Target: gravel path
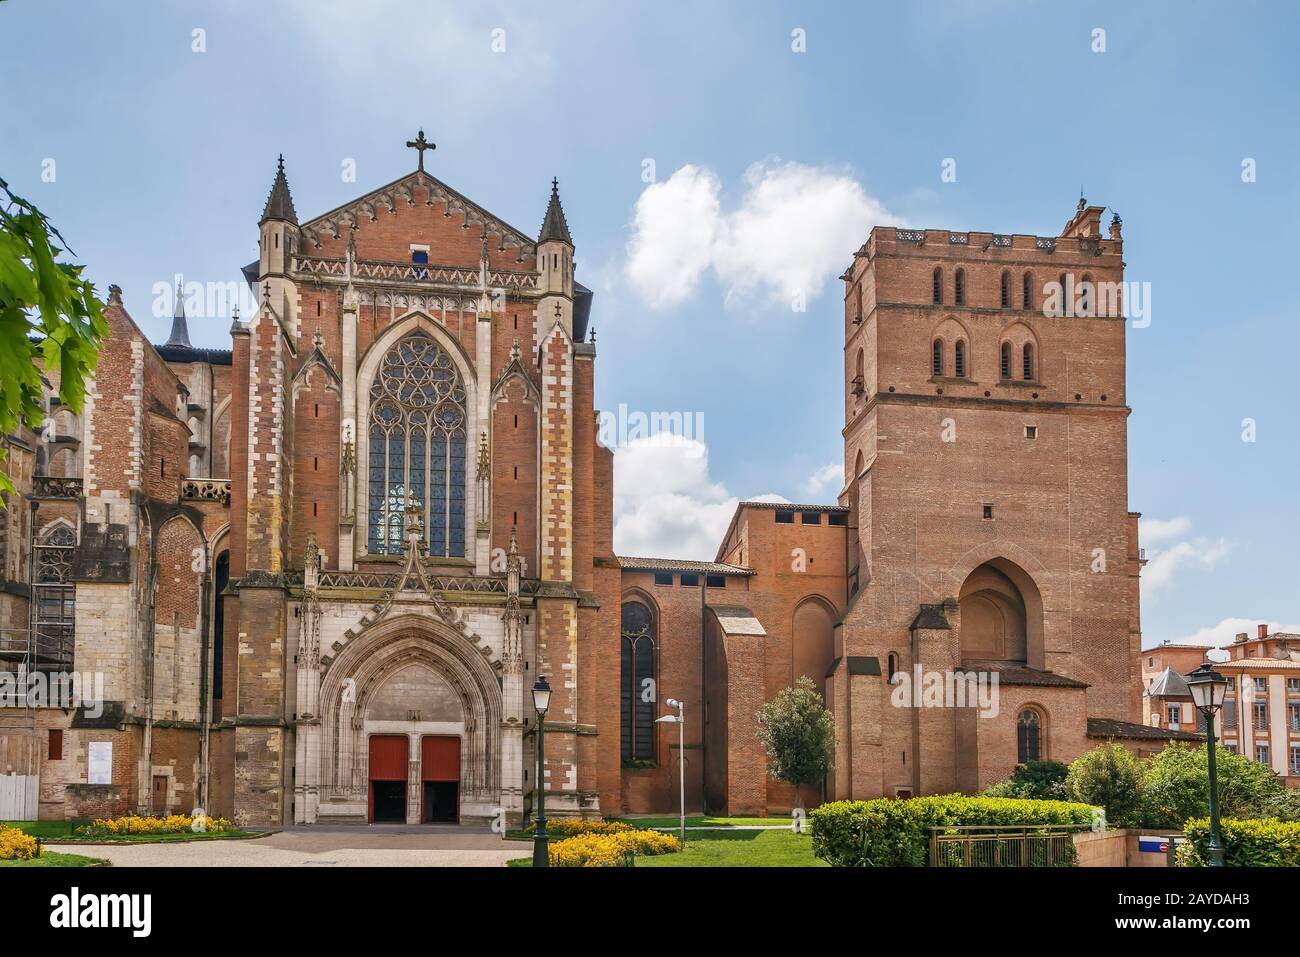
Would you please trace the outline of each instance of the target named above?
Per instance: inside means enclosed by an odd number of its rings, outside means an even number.
[[[48,845],[51,850],[108,859],[116,866],[147,867],[220,866],[249,867],[283,867],[306,866],[335,867],[364,866],[403,867],[502,867],[512,858],[528,857],[532,847],[525,842],[505,841],[487,831],[452,829],[428,830],[351,827],[322,829],[290,829],[259,839],[161,844],[89,845]]]

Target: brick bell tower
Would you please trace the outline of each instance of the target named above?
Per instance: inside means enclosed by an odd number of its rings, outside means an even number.
[[[833,792],[839,798],[977,790],[1005,777],[1025,753],[1068,762],[1088,748],[1088,716],[1138,721],[1137,685],[1130,672],[1140,647],[1137,515],[1128,511],[1123,252],[1118,216],[1106,238],[1099,232],[1102,209],[1081,201],[1058,237],[877,227],[845,273],[845,486],[840,501],[849,508],[848,610],[836,632],[836,655],[875,658],[881,675],[835,673],[828,685],[840,733]],[[996,716],[961,707],[898,707],[890,674],[912,677],[917,666],[924,672],[998,674],[1000,711]]]

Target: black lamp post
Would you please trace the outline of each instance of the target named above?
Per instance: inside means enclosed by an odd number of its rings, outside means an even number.
[[[1207,850],[1208,866],[1224,867],[1224,851],[1221,841],[1217,789],[1215,717],[1224,704],[1228,680],[1207,662],[1185,677],[1195,705],[1206,719],[1209,792],[1210,835]]]
[[[549,706],[551,689],[544,676],[539,675],[532,689],[533,701],[538,718],[537,731],[537,772],[535,790],[537,795],[533,857],[533,867],[549,867],[548,840],[544,803],[544,718]]]

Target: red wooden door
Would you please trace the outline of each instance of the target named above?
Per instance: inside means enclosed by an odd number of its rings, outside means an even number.
[[[460,782],[460,738],[455,736],[426,735],[421,739],[421,774],[422,782]],[[421,821],[426,820],[426,795],[429,789],[422,785],[421,790]],[[456,819],[459,820],[459,791],[457,788],[456,799]]]
[[[404,735],[372,735],[369,740],[368,787],[368,819],[374,821],[374,792],[373,781],[406,781],[408,777],[409,751],[409,738]]]

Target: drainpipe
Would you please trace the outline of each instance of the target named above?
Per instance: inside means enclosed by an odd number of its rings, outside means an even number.
[[[199,699],[199,758],[198,781],[198,806],[207,811],[209,799],[210,729],[210,685],[212,670],[213,637],[209,634],[212,623],[209,603],[215,600],[212,594],[213,581],[210,569],[210,560],[205,556],[204,573],[201,585],[201,598],[199,610],[199,626],[202,644],[201,649]]]
[[[139,786],[138,805],[142,814],[153,813],[150,802],[152,779],[152,734],[154,719],[154,691],[156,674],[155,621],[155,594],[157,569],[156,558],[156,547],[157,535],[151,524],[151,529],[146,590],[146,612],[144,620],[146,632],[145,648],[147,657],[147,665],[145,677],[145,721],[142,746],[142,759],[144,763],[144,772],[139,775]]]

